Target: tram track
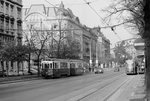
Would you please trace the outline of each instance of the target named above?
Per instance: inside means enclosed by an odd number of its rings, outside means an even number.
[[[20,83],[13,84],[8,86],[2,86],[0,87],[1,91],[0,94],[1,99],[10,99],[15,96],[19,96],[19,98],[11,101],[25,101],[20,99],[26,99],[26,101],[48,101],[51,99],[50,101],[55,101],[54,99],[56,99],[56,101],[67,101],[71,100],[71,98],[76,97],[79,95],[84,94],[84,95],[78,97],[78,99],[77,99],[73,101],[81,101],[79,99],[83,97],[84,97],[83,99],[91,95],[95,93],[93,92],[99,91],[96,89],[100,87],[98,86],[101,85],[101,90],[103,85],[109,85],[108,83],[111,81],[113,82],[111,83],[115,82],[115,79],[112,78],[114,78],[118,79],[123,77],[124,75],[125,74],[120,72],[116,73],[112,72],[106,72],[108,73],[100,74],[91,74],[87,75],[70,77],[66,78],[54,79],[46,80],[32,81],[34,82],[29,81],[29,83]],[[68,100],[63,100],[64,95],[67,99]],[[43,99],[47,99],[48,100],[43,100]],[[37,93],[32,93],[35,92]],[[70,96],[67,95],[69,94]],[[41,96],[43,97],[38,97]],[[8,101],[10,100],[5,100]],[[103,88],[105,88],[104,86]]]
[[[84,83],[88,82],[87,83],[94,79],[95,79],[95,82],[100,79],[100,81],[104,80],[105,79],[110,78],[110,76],[118,76],[118,74],[113,74],[103,75],[105,76],[101,75],[103,77],[99,78],[101,77],[96,77],[96,75],[92,76],[91,75],[90,73],[89,75],[77,76],[65,78],[51,79],[37,81],[36,79],[33,83],[33,81],[25,82],[21,84],[17,85],[18,83],[10,85],[9,84],[5,84],[1,86],[0,87],[1,91],[2,89],[4,94],[4,90],[7,88],[8,90],[18,88],[22,89],[22,90],[34,89],[42,87],[51,86],[57,84],[67,83],[66,82],[66,81],[69,82],[76,81],[80,81]],[[25,85],[27,87],[24,89],[25,88],[21,87]],[[84,80],[83,78],[84,76]],[[8,86],[5,86],[6,85]]]
[[[77,99],[77,96],[75,100],[75,98],[73,98],[66,101],[86,101],[83,99],[85,99],[90,96],[94,94],[95,93],[99,92],[97,91],[103,91],[101,90],[105,89],[110,86],[110,85],[120,79],[118,78],[110,82],[105,85],[104,85],[101,87],[88,94]],[[119,89],[129,83],[132,79],[132,78],[129,79],[124,80],[124,81],[120,84],[113,90],[107,95],[105,97],[101,98],[101,100],[99,101],[112,101],[111,98],[118,90],[121,90]],[[95,101],[95,100],[94,99],[94,101]],[[97,101],[97,100],[96,99],[96,101]]]
[[[94,82],[93,81],[91,86],[89,83],[89,85],[83,88],[79,88],[68,94],[63,95],[57,98],[55,98],[48,101],[81,101],[87,97],[93,94],[102,89],[107,87],[108,86],[112,84],[112,83],[117,81],[123,77],[124,77],[124,74],[122,74],[120,75],[118,77],[118,75],[111,78],[110,77],[102,81],[103,80],[98,80]]]

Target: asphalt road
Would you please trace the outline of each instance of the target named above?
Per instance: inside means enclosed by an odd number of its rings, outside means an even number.
[[[107,71],[102,74],[95,74],[93,73],[80,76],[69,77],[65,78],[51,79],[46,79],[29,81],[16,83],[6,84],[0,85],[0,101],[105,101],[113,99],[116,97],[116,94],[118,97],[120,93],[116,93],[115,97],[113,94],[121,89],[122,89],[129,85],[133,80],[137,80],[134,78],[138,78],[134,75],[129,76],[124,73],[124,71],[116,72],[111,71]],[[126,96],[127,96],[127,94],[123,95]]]

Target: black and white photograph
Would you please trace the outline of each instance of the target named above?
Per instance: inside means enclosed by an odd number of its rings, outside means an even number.
[[[0,0],[0,101],[150,101],[150,0]]]

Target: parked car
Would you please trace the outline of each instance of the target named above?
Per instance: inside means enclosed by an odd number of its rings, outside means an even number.
[[[19,71],[19,75],[26,75],[30,74],[33,75],[38,73],[38,71],[36,69],[32,68],[31,68],[29,73],[28,69],[21,70]]]
[[[39,72],[35,69],[31,68],[29,73],[32,75],[37,74]]]
[[[114,72],[119,72],[120,71],[119,67],[115,67],[114,70]]]
[[[105,71],[101,68],[95,68],[94,70],[95,74],[105,73],[103,72]]]
[[[28,74],[28,69],[23,69],[25,70],[20,70],[19,73],[19,75],[28,75],[29,73]]]

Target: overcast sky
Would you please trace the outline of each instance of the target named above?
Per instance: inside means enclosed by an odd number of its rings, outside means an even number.
[[[47,0],[49,2],[54,5],[60,4],[61,1],[64,3],[65,7],[65,8],[69,8],[73,11],[74,15],[79,17],[81,23],[84,24],[89,27],[104,26],[104,24],[102,19],[104,16],[104,12],[103,14],[102,9],[104,9],[111,4],[113,0],[84,0],[86,1],[82,0]],[[109,29],[101,29],[101,30],[106,37],[110,40],[112,44],[116,43],[118,41],[122,40],[131,38],[132,36],[129,32],[122,27],[118,27],[117,29],[116,27],[116,31],[117,35]],[[23,6],[26,8],[30,7],[31,4],[45,4],[46,6],[50,6],[52,7],[52,5],[50,5],[50,4],[46,2],[46,0],[23,0]],[[99,17],[85,2],[85,1],[90,2],[91,2],[90,4],[93,9],[101,16]]]

